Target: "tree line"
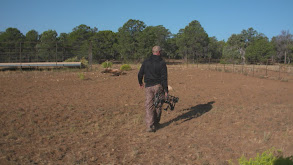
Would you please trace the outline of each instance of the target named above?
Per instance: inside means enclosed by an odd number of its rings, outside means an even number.
[[[107,30],[99,31],[96,27],[92,28],[83,24],[73,28],[72,32],[59,34],[54,30],[48,30],[40,34],[35,30],[30,30],[24,35],[16,28],[11,27],[0,33],[0,62],[5,62],[14,54],[22,54],[29,63],[34,60],[47,61],[58,57],[58,61],[63,61],[69,58],[76,57],[80,59],[83,57],[87,58],[91,52],[93,61],[97,62],[101,60],[135,60],[140,61],[151,55],[151,50],[154,45],[160,45],[163,50],[163,57],[173,59],[183,59],[187,62],[193,62],[201,60],[208,61],[219,61],[222,63],[231,63],[240,64],[276,62],[290,64],[293,58],[293,35],[288,31],[282,30],[279,36],[275,36],[270,39],[262,33],[256,31],[252,27],[246,30],[242,30],[239,34],[232,34],[227,41],[218,41],[216,37],[210,37],[201,25],[199,21],[195,20],[190,22],[184,29],[180,29],[177,34],[173,34],[162,25],[156,26],[147,26],[143,21],[130,19],[121,27],[115,32]]]

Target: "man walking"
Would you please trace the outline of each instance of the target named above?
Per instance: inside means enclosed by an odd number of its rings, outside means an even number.
[[[168,94],[167,68],[165,61],[161,58],[161,50],[160,46],[153,46],[152,51],[153,55],[147,59],[143,62],[139,72],[138,75],[138,81],[141,88],[145,87],[145,98],[146,96],[145,105],[146,113],[145,120],[148,132],[155,132],[160,120],[162,111],[161,110],[161,105],[157,108],[155,108],[154,104],[153,99],[156,93],[160,90],[164,90],[165,96],[166,98]],[[143,80],[144,78],[144,82],[143,84]]]

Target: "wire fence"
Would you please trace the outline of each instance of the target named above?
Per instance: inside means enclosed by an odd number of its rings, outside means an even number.
[[[250,76],[262,78],[276,79],[286,81],[293,80],[293,68],[289,66],[285,66],[280,64],[274,65],[262,65],[252,64],[248,65],[222,64],[214,64],[210,65],[206,64],[207,65],[203,65],[200,67],[205,68],[211,70],[221,71],[225,72],[238,73],[248,76]]]
[[[84,54],[80,54],[80,52],[87,48],[82,49],[80,45],[83,45],[81,44],[76,44],[73,46],[69,46],[63,43],[57,42],[50,42],[46,43],[38,42],[22,42],[18,43],[6,42],[0,42],[0,63],[12,63],[35,62],[60,62],[64,61],[69,58],[76,56],[86,55]]]
[[[271,64],[269,61],[265,64],[261,64],[254,62],[250,62],[250,64],[221,64],[220,60],[218,59],[208,60],[210,59],[204,59],[188,61],[187,63],[182,60],[167,59],[166,62],[170,65],[186,65],[198,68],[199,69],[216,71],[220,72],[233,73],[242,74],[246,76],[250,76],[254,77],[271,79],[285,81],[293,81],[293,66],[291,65],[286,65],[278,63]]]
[[[98,61],[102,59],[97,59],[98,55],[93,56],[94,52],[92,43],[87,41],[88,42],[76,43],[54,42],[41,43],[43,42],[0,42],[0,63],[22,63],[45,62],[63,62],[69,58],[78,57],[85,57],[89,62],[90,68],[94,61]],[[221,61],[218,59],[199,58],[195,59],[189,59],[188,61],[175,59],[166,59],[167,64],[173,65],[180,64],[192,64],[199,68],[218,71],[235,73],[239,73],[244,75],[262,78],[280,79],[286,81],[292,80],[293,74],[293,69],[292,65],[283,65],[279,63],[273,63],[269,60],[264,64],[260,64],[252,61],[248,61],[249,64],[240,64],[236,63],[232,64],[221,64]],[[127,62],[132,62],[136,63],[141,62],[141,59],[131,59]],[[117,63],[117,59],[115,62]]]

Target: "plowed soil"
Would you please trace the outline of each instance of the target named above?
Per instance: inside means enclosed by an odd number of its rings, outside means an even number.
[[[228,164],[229,160],[236,162],[243,155],[248,158],[254,157],[258,154],[273,147],[282,151],[285,158],[293,155],[293,82],[285,82],[230,73],[202,70],[192,66],[168,66],[169,84],[174,89],[169,93],[180,98],[176,106],[174,111],[163,111],[160,128],[154,133],[146,132],[144,121],[144,90],[139,88],[137,78],[138,66],[132,66],[132,71],[127,71],[125,75],[117,76],[101,73],[102,68],[96,68],[90,72],[80,70],[30,71],[0,71],[0,164],[220,164]]]

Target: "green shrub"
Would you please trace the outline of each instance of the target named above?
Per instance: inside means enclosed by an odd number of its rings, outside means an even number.
[[[69,58],[64,61],[65,62],[79,62],[78,58],[77,57],[76,55],[75,57]]]
[[[78,77],[82,80],[86,79],[85,78],[85,77],[84,73],[78,73]]]
[[[80,61],[82,65],[82,67],[83,67],[87,68],[88,66],[88,60],[85,59],[85,57],[82,57],[82,59]]]
[[[132,69],[130,65],[128,64],[123,64],[120,68],[121,71],[128,71]]]
[[[227,64],[226,60],[225,59],[221,59],[220,62],[220,64]]]
[[[277,150],[274,148],[268,150],[263,152],[261,155],[259,154],[254,158],[247,159],[243,156],[238,160],[239,164],[242,165],[275,165],[292,164],[293,162],[293,156],[286,158],[285,159],[282,155],[282,151],[278,150]]]
[[[239,164],[242,165],[256,165],[260,164],[269,165],[273,165],[273,164],[276,159],[273,154],[273,151],[269,150],[264,152],[261,155],[257,154],[257,155],[254,159],[250,158],[248,161],[243,155],[239,160]]]
[[[85,68],[88,67],[88,59],[87,61],[85,57],[80,58],[82,59],[80,61],[76,55],[75,57],[69,58],[64,61],[65,62],[81,62],[81,66]]]
[[[102,63],[102,67],[105,68],[111,68],[113,64],[113,63],[109,61],[106,61]]]

